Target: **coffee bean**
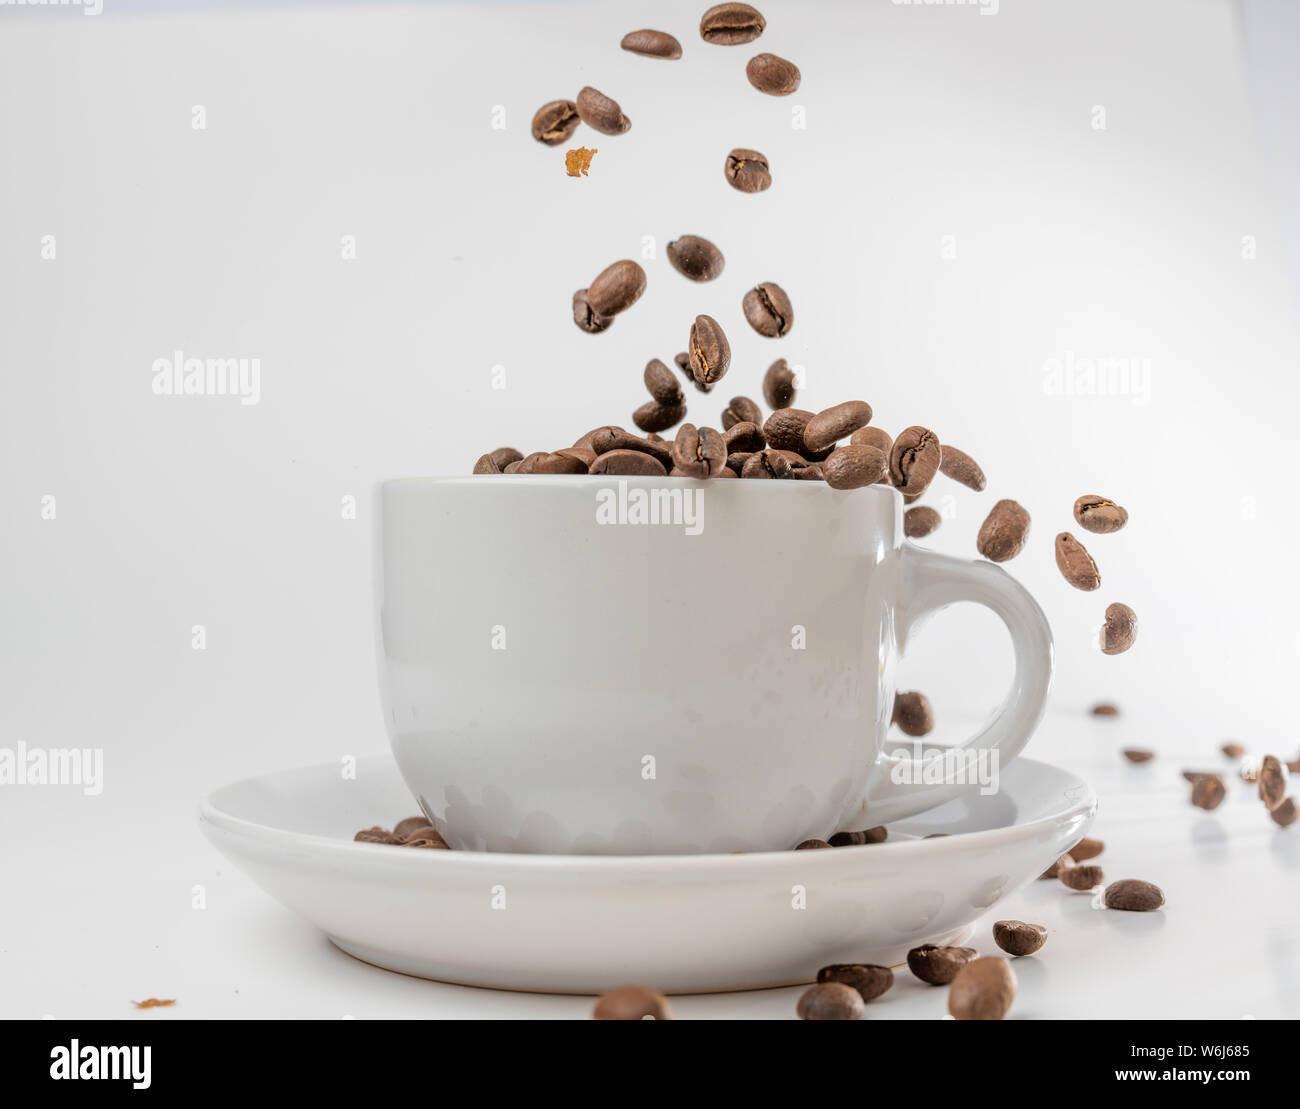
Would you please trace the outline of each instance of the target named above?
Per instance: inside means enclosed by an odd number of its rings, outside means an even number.
[[[757,151],[744,148],[735,148],[728,154],[724,167],[724,175],[729,183],[738,190],[745,193],[759,193],[769,188],[772,180],[768,161],[765,155]]]
[[[828,982],[811,986],[800,998],[797,1005],[797,1016],[803,1020],[861,1020],[864,1012],[864,1002],[858,991],[852,987],[838,982]]]
[[[1078,590],[1091,591],[1099,588],[1102,580],[1094,560],[1085,548],[1069,532],[1062,532],[1055,539],[1055,555],[1058,568],[1067,581]]]
[[[577,105],[573,101],[565,100],[556,100],[543,105],[534,116],[532,122],[532,135],[538,141],[550,146],[554,146],[568,141],[580,122]]]
[[[662,405],[680,405],[684,399],[680,384],[670,368],[659,359],[652,359],[646,364],[643,374],[643,381],[647,390],[655,401]]]
[[[735,451],[729,453],[727,461],[727,468],[736,474],[737,477],[741,476],[744,464],[752,457],[754,452],[750,452]]]
[[[733,453],[750,453],[763,450],[766,445],[762,432],[754,423],[747,421],[733,423],[722,435],[727,448],[729,459]]]
[[[748,479],[790,479],[794,471],[789,461],[778,452],[770,449],[752,453],[742,466],[740,477]]]
[[[1106,534],[1120,530],[1127,523],[1128,515],[1126,510],[1113,502],[1098,495],[1090,494],[1079,497],[1074,504],[1073,510],[1076,521],[1087,531],[1099,534]]]
[[[587,447],[572,447],[556,450],[555,454],[579,460],[585,467],[589,467],[596,460],[596,452]]]
[[[503,470],[503,473],[508,475],[517,473],[522,464],[522,460],[508,464]]]
[[[742,308],[746,319],[757,333],[766,337],[781,337],[789,332],[793,323],[793,309],[788,296],[780,286],[772,282],[762,282],[747,291],[742,300]],[[868,407],[868,420],[870,411]]]
[[[498,474],[502,473],[502,469],[489,454],[483,454],[476,462],[472,471],[473,474]]]
[[[1206,776],[1196,780],[1192,788],[1191,799],[1193,805],[1206,810],[1212,810],[1218,807],[1226,795],[1226,790],[1222,779],[1216,776]]]
[[[887,841],[888,833],[885,826],[877,826],[869,829],[857,831],[837,832],[828,841],[832,847],[861,846],[881,843]]]
[[[610,265],[594,279],[586,292],[586,298],[593,311],[603,317],[612,317],[632,306],[640,297],[646,288],[647,280],[645,272],[639,264],[632,260],[621,260]]]
[[[1222,745],[1220,749],[1225,756],[1231,759],[1241,759],[1246,753],[1246,748],[1241,744],[1234,742],[1229,742]]]
[[[836,489],[856,489],[877,483],[888,470],[888,461],[886,455],[875,447],[847,445],[834,450],[824,463],[823,470],[827,484]],[[783,411],[798,411],[792,409]]]
[[[613,322],[612,317],[602,316],[592,307],[588,298],[589,289],[580,289],[573,294],[572,305],[574,322],[583,331],[592,334],[598,334],[607,329]]]
[[[1001,949],[1014,956],[1024,956],[1032,954],[1042,948],[1047,938],[1047,929],[1041,925],[1028,923],[1018,920],[1003,920],[993,923],[993,934],[995,942]]]
[[[1155,753],[1147,749],[1127,748],[1122,751],[1123,756],[1130,762],[1138,764],[1145,763],[1151,761],[1155,758]]]
[[[563,475],[584,474],[588,472],[588,467],[581,459],[570,454],[564,454],[557,452],[544,452],[534,459],[528,472],[541,475]]]
[[[599,997],[593,1009],[592,1018],[598,1020],[671,1020],[672,1014],[667,997],[659,991],[645,986],[628,985],[607,992]]]
[[[796,480],[815,481],[822,481],[825,477],[822,463],[812,462],[805,466],[792,468],[792,478]]]
[[[731,352],[729,343],[722,328],[712,316],[698,315],[690,329],[688,347],[690,368],[696,381],[711,386],[724,376],[730,366]]]
[[[1285,797],[1287,782],[1286,774],[1279,759],[1271,755],[1266,755],[1262,761],[1258,775],[1258,795],[1270,811],[1282,803]]]
[[[523,456],[521,452],[511,447],[501,447],[489,453],[489,457],[502,469],[511,462],[522,460]]]
[[[939,513],[930,506],[915,506],[906,510],[904,514],[904,533],[909,538],[921,538],[929,535],[939,527],[942,521]]]
[[[596,475],[642,476],[657,477],[666,476],[668,471],[664,464],[653,455],[640,450],[626,449],[616,449],[600,454],[590,468],[590,473]]]
[[[759,91],[774,96],[787,96],[798,90],[801,80],[801,73],[795,64],[779,56],[767,53],[761,53],[751,58],[746,67],[746,74],[751,85]]]
[[[1104,850],[1105,846],[1104,841],[1088,838],[1083,838],[1066,852],[1076,864],[1099,856]]]
[[[645,453],[655,458],[667,468],[672,463],[670,447],[661,441],[657,443],[631,434],[618,427],[605,427],[596,431],[591,437],[591,449],[597,456],[615,450],[631,450]]]
[[[418,849],[450,850],[450,846],[435,828],[427,824],[411,832],[403,841],[402,846]]]
[[[798,452],[786,449],[773,449],[788,460],[791,466],[795,470],[808,468],[812,464],[811,460]]]
[[[920,426],[907,427],[895,440],[890,453],[890,473],[894,486],[904,495],[918,495],[926,489],[937,471],[941,462],[942,452],[938,438],[932,431]]]
[[[813,838],[805,840],[796,845],[795,850],[799,850],[831,848],[830,844],[822,840]]]
[[[700,36],[707,42],[719,45],[736,45],[751,42],[761,35],[765,27],[765,19],[756,9],[745,3],[721,3],[708,9],[700,20]]]
[[[1297,805],[1294,798],[1288,798],[1271,811],[1271,817],[1275,823],[1282,827],[1288,827],[1296,821],[1298,813]]]
[[[630,129],[631,124],[616,101],[590,86],[586,86],[579,93],[576,99],[576,109],[581,120],[598,132],[608,135],[618,135],[624,133]]]
[[[718,247],[705,238],[694,235],[686,235],[668,243],[665,249],[666,256],[673,268],[692,281],[705,282],[713,280],[723,272],[726,260]]]
[[[665,32],[649,29],[643,29],[630,32],[623,37],[620,44],[622,49],[642,56],[663,59],[679,59],[682,55],[681,43],[673,36]]]
[[[1289,773],[1296,774],[1300,774],[1300,755],[1294,760],[1289,761],[1285,764]]]
[[[1002,1020],[1009,1012],[1017,991],[1017,980],[1008,960],[997,956],[987,956],[974,961],[962,969],[954,979],[948,995],[948,1011],[956,1020]]]
[[[974,948],[925,944],[909,951],[907,955],[908,966],[914,976],[932,985],[945,985],[951,982],[962,968],[976,958],[978,954]]]
[[[803,435],[808,422],[813,418],[813,413],[801,409],[785,408],[773,412],[764,423],[762,430],[768,444],[775,449],[788,450],[798,453],[804,448]]]
[[[393,828],[392,835],[399,839],[406,839],[411,832],[430,826],[428,818],[421,814],[406,818],[397,823]]]
[[[1061,856],[1053,863],[1040,875],[1040,879],[1057,879],[1062,869],[1075,866],[1075,860],[1068,853]]]
[[[763,421],[761,409],[753,400],[744,396],[738,396],[732,398],[727,408],[723,411],[721,419],[724,432],[728,431],[734,426],[740,423],[749,423],[761,428]],[[761,447],[748,449],[761,449]]]
[[[681,371],[688,382],[700,393],[707,394],[711,392],[714,387],[715,382],[701,382],[695,378],[690,362],[690,355],[686,352],[681,352],[674,357],[674,363]]]
[[[672,448],[673,469],[681,475],[697,478],[706,478],[724,468],[727,456],[726,444],[718,431],[709,427],[697,428],[694,424],[686,423],[679,429]]]
[[[775,410],[785,409],[792,405],[795,394],[794,376],[785,359],[778,359],[768,369],[765,374],[762,387],[764,398],[769,407]]]
[[[924,736],[934,728],[933,710],[927,697],[922,693],[914,691],[896,693],[891,721],[905,734],[914,737]]]
[[[1105,613],[1105,624],[1101,631],[1101,648],[1104,654],[1111,655],[1121,654],[1129,649],[1135,641],[1137,633],[1137,617],[1132,608],[1116,601],[1108,606]]]
[[[1101,867],[1094,865],[1076,865],[1058,868],[1058,879],[1069,888],[1076,891],[1089,891],[1104,883],[1104,872]]]
[[[1153,911],[1162,907],[1166,903],[1162,889],[1145,880],[1125,879],[1109,884],[1104,895],[1104,903],[1107,908],[1126,911]]]
[[[883,995],[892,987],[894,980],[893,970],[887,966],[868,964],[833,964],[818,969],[817,976],[817,983],[839,983],[857,991],[863,1002],[869,1002]]]
[[[1026,510],[1014,500],[1004,499],[997,502],[980,528],[977,540],[977,549],[981,555],[993,562],[1004,562],[1018,555],[1023,548],[1030,528],[1030,517]]]
[[[655,401],[650,401],[635,410],[632,415],[633,423],[641,430],[647,432],[657,432],[666,430],[681,422],[686,414],[686,407],[681,404],[665,405]]]
[[[880,450],[887,456],[892,452],[893,439],[889,434],[879,427],[868,426],[859,429],[850,436],[850,445],[859,446],[871,446]]]
[[[821,411],[810,420],[804,432],[804,444],[810,451],[819,451],[831,447],[840,440],[867,425],[871,421],[872,411],[870,405],[862,401],[846,401]]]
[[[1194,784],[1206,778],[1217,778],[1222,782],[1223,776],[1217,772],[1210,772],[1187,770],[1182,770],[1182,777],[1187,781]]]
[[[975,491],[983,491],[986,486],[986,478],[980,466],[967,453],[945,443],[942,448],[941,473]]]
[[[1117,717],[1120,713],[1119,707],[1111,703],[1098,703],[1093,705],[1090,711],[1092,715],[1106,717]]]
[[[575,447],[581,447],[594,450],[593,444],[597,435],[603,432],[615,432],[626,434],[623,428],[611,425],[602,425],[601,427],[595,428],[581,436],[573,445]]]
[[[378,826],[359,831],[354,836],[354,842],[387,845],[400,845],[402,841],[391,832]]]

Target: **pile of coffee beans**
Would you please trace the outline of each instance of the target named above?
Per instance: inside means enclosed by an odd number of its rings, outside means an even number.
[[[404,818],[396,824],[391,831],[380,826],[375,826],[357,832],[353,838],[354,842],[371,844],[446,850],[449,846],[441,835],[424,815]]]

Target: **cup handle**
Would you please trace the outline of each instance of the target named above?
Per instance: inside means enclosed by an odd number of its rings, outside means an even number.
[[[959,747],[998,751],[1000,760],[1008,763],[1024,747],[1043,715],[1053,668],[1053,647],[1050,626],[1036,601],[1016,580],[991,562],[958,559],[905,543],[900,554],[900,602],[896,615],[899,649],[903,652],[912,633],[927,617],[957,601],[974,601],[992,610],[1005,624],[1011,636],[1016,669],[1010,691],[990,723]],[[960,794],[969,784],[950,781],[919,785],[921,774],[904,774],[897,781],[893,772],[903,763],[921,764],[914,754],[891,754],[879,753],[877,772],[863,805],[873,824],[883,824],[934,807]]]

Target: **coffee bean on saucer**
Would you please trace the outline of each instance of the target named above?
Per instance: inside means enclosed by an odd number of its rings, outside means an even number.
[[[800,998],[797,1005],[797,1016],[803,1020],[861,1020],[864,1012],[864,1002],[856,988],[833,981],[818,984],[809,988]]]
[[[1057,535],[1055,542],[1055,555],[1058,568],[1067,581],[1077,589],[1088,591],[1098,589],[1102,581],[1095,562],[1086,549],[1069,532],[1063,532]]]
[[[762,282],[746,292],[742,301],[742,308],[746,319],[758,334],[771,338],[785,336],[793,325],[793,309],[789,297],[781,287],[773,282]]]
[[[764,450],[751,454],[742,467],[740,477],[748,479],[792,479],[794,470],[787,458],[780,452],[775,450]]]
[[[1070,889],[1078,891],[1089,891],[1104,883],[1104,872],[1100,866],[1092,865],[1076,865],[1067,867],[1059,867],[1057,876],[1060,881]]]
[[[1258,795],[1270,811],[1277,807],[1284,800],[1287,783],[1286,774],[1279,759],[1271,755],[1267,755],[1263,759],[1258,772]]]
[[[1111,655],[1121,654],[1129,649],[1135,641],[1137,633],[1137,618],[1133,609],[1122,603],[1116,602],[1109,605],[1105,612],[1105,623],[1101,631],[1101,648],[1104,654]]]
[[[701,37],[707,42],[718,45],[738,45],[753,41],[761,35],[765,27],[765,19],[756,9],[745,3],[729,2],[715,5],[707,10],[701,18],[700,27]]]
[[[615,449],[599,455],[591,466],[589,472],[594,475],[640,476],[659,477],[666,476],[668,472],[663,463],[654,456],[639,450],[625,449]]]
[[[865,402],[856,400],[843,402],[819,412],[808,422],[804,432],[804,444],[810,451],[818,451],[832,447],[835,443],[870,423],[872,414],[871,406]]]
[[[1042,879],[1053,879],[1058,878],[1061,870],[1075,865],[1075,860],[1068,853],[1062,855],[1045,870],[1039,877]]]
[[[916,495],[924,491],[938,470],[942,455],[942,450],[937,436],[930,430],[919,426],[907,427],[895,440],[890,453],[890,473],[894,486],[904,495]]]
[[[558,145],[568,141],[580,122],[577,105],[573,101],[565,100],[556,100],[543,105],[533,117],[531,128],[533,137],[538,141],[550,146]]]
[[[587,302],[600,317],[612,317],[632,306],[644,292],[647,282],[645,271],[636,261],[625,259],[613,263],[601,272],[592,282],[586,292]]]
[[[373,826],[372,828],[359,831],[354,835],[354,842],[389,845],[400,845],[402,841],[391,832],[379,826]]]
[[[831,844],[822,840],[813,838],[802,841],[793,849],[797,851],[800,850],[814,849],[831,848]]]
[[[942,458],[939,470],[946,476],[975,491],[983,491],[986,486],[986,478],[981,468],[969,455],[957,448],[944,444],[942,450]]]
[[[691,371],[696,381],[711,386],[723,377],[729,368],[731,357],[730,346],[724,331],[715,319],[707,315],[698,315],[689,332],[688,354]]]
[[[769,367],[764,376],[762,388],[765,401],[774,411],[789,408],[793,402],[796,390],[794,376],[785,359],[778,359]]]
[[[904,531],[906,536],[913,539],[926,537],[936,530],[940,525],[942,521],[940,514],[933,507],[918,505],[907,509],[904,514]]]
[[[746,193],[759,193],[769,188],[772,180],[768,161],[765,155],[755,150],[744,148],[735,148],[728,154],[724,167],[724,174],[728,182],[739,191]]]
[[[978,953],[974,948],[925,944],[908,951],[907,958],[909,969],[919,979],[933,985],[945,985],[951,982],[960,970],[977,957]]]
[[[1024,956],[1032,954],[1042,948],[1047,938],[1047,929],[1041,925],[1028,923],[1018,920],[1004,920],[993,923],[993,933],[995,944],[1012,956]]]
[[[1104,702],[1093,705],[1090,711],[1092,715],[1104,717],[1117,717],[1120,713],[1119,707],[1111,703]]]
[[[1073,510],[1076,521],[1087,531],[1098,534],[1107,534],[1120,530],[1127,523],[1128,515],[1126,510],[1112,501],[1094,494],[1080,496],[1074,504]]]
[[[620,135],[629,130],[631,125],[630,121],[624,114],[616,101],[590,86],[585,86],[579,93],[576,99],[576,109],[581,120],[598,132],[608,135]]]
[[[633,424],[643,431],[655,433],[669,429],[682,421],[686,414],[686,407],[682,404],[664,404],[652,400],[640,406],[632,413]]]
[[[872,446],[882,451],[888,456],[892,450],[893,440],[889,434],[879,427],[867,426],[854,431],[850,438],[850,445],[857,446]]]
[[[1230,742],[1222,745],[1220,749],[1225,756],[1231,759],[1240,759],[1246,754],[1246,750],[1244,746],[1238,743]]]
[[[1293,798],[1288,797],[1275,808],[1271,810],[1271,817],[1275,823],[1282,827],[1288,827],[1296,821],[1298,813],[1296,802]]]
[[[406,839],[412,831],[430,826],[429,819],[421,814],[416,816],[406,818],[396,824],[393,829],[392,835],[399,839]]]
[[[1002,1020],[1009,1012],[1017,991],[1017,979],[1008,959],[996,956],[988,956],[975,960],[963,968],[953,980],[948,997],[948,1011],[956,1020]]]
[[[664,59],[679,59],[682,55],[681,43],[672,35],[658,30],[643,29],[630,32],[623,37],[620,44],[622,49],[645,57]]]
[[[1066,852],[1074,863],[1080,863],[1098,856],[1103,853],[1105,846],[1104,841],[1090,838],[1083,838]]]
[[[404,840],[402,845],[408,848],[450,850],[449,845],[438,831],[431,826],[426,825],[411,832]]]
[[[1135,879],[1125,879],[1114,882],[1107,887],[1104,896],[1104,903],[1107,908],[1126,911],[1153,911],[1162,907],[1166,903],[1162,889],[1149,882]]]
[[[746,67],[746,74],[751,85],[759,91],[773,96],[787,96],[797,91],[801,82],[801,73],[797,66],[788,60],[769,53],[761,53],[751,58]]]
[[[886,826],[877,826],[859,831],[837,832],[830,838],[829,842],[832,847],[859,846],[885,842],[888,836]]]
[[[598,998],[593,1009],[592,1018],[598,1020],[641,1020],[645,1019],[664,1020],[673,1019],[667,997],[659,991],[645,986],[629,985],[614,989],[603,994]]]
[[[680,475],[706,479],[725,467],[727,456],[726,445],[720,433],[709,427],[697,428],[694,424],[684,423],[678,431],[671,453],[675,471],[680,471]]]
[[[928,698],[922,693],[914,691],[896,693],[891,721],[905,734],[914,737],[926,736],[934,728],[934,714]]]
[[[1014,500],[1004,499],[997,502],[980,528],[977,540],[978,552],[990,561],[1002,563],[1018,555],[1023,548],[1030,528],[1030,517],[1026,510]]]
[[[1155,753],[1149,749],[1127,748],[1122,751],[1123,756],[1130,762],[1138,764],[1149,762],[1155,758]]]
[[[836,981],[857,991],[863,1002],[869,1002],[883,995],[893,986],[894,974],[891,967],[871,964],[833,964],[818,969],[816,981],[820,984]]]
[[[859,446],[847,445],[834,449],[822,466],[827,484],[836,489],[856,489],[878,483],[888,471],[888,460],[885,453],[872,446]]]
[[[751,453],[763,450],[766,445],[762,432],[754,423],[747,421],[732,424],[722,435],[727,448],[729,460],[732,454],[739,452],[746,452]]]
[[[1196,780],[1192,787],[1191,800],[1196,807],[1209,811],[1216,809],[1222,802],[1226,795],[1226,789],[1223,781],[1220,777],[1213,775],[1207,775]]]
[[[725,258],[717,246],[703,237],[694,235],[685,235],[668,243],[665,250],[668,261],[682,275],[695,282],[708,282],[719,276],[725,268]]]
[[[723,431],[727,432],[738,423],[749,423],[757,427],[761,427],[763,420],[762,412],[757,403],[745,396],[738,396],[732,398],[721,417]]]
[[[589,289],[580,289],[573,294],[572,303],[573,316],[575,324],[583,331],[592,334],[598,334],[607,329],[613,322],[612,317],[606,317],[601,315],[593,309],[588,298]]]
[[[683,395],[680,383],[670,368],[659,359],[650,359],[643,370],[643,382],[651,397],[661,405],[670,406],[683,404]]]

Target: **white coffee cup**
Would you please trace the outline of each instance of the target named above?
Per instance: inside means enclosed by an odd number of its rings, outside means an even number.
[[[904,764],[916,756],[887,750],[896,660],[920,619],[954,601],[974,601],[993,609],[1010,631],[1016,666],[1012,689],[996,718],[965,745],[1009,761],[1023,747],[1041,717],[1052,670],[1051,631],[1033,598],[999,567],[935,554],[903,540],[899,494],[883,487],[838,492],[821,483],[529,475],[401,479],[382,484],[377,565],[379,663],[384,709],[395,758],[409,787],[453,848],[565,854],[668,854],[789,849],[802,840],[894,821],[952,798],[969,786]]]

